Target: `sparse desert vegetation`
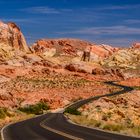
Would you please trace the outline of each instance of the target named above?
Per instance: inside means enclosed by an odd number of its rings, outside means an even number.
[[[20,107],[17,109],[28,114],[32,114],[39,115],[45,113],[43,112],[49,110],[49,106],[45,103],[44,102],[40,102],[34,105],[29,105],[24,107]]]
[[[67,110],[66,108],[64,113],[66,113],[74,115],[81,115],[81,112],[74,108],[68,107]]]
[[[30,113],[32,114],[36,114],[36,115],[40,114],[44,112],[40,105],[40,103],[44,102],[44,106],[46,104],[49,109],[56,109],[62,107],[78,100],[87,98],[92,96],[105,94],[106,93],[111,93],[109,92],[120,90],[119,88],[107,85],[102,82],[98,81],[95,80],[91,78],[90,74],[85,75],[85,74],[74,72],[70,72],[66,70],[61,69],[55,70],[53,68],[39,67],[35,66],[34,68],[17,67],[16,68],[11,66],[5,66],[0,68],[1,75],[0,80],[1,80],[0,87],[1,90],[0,95],[1,96],[0,101],[1,107],[5,108],[9,108],[7,109],[14,114],[16,110],[19,110],[28,114],[26,115],[27,117]],[[7,116],[9,117],[11,121],[14,116],[13,116]],[[8,118],[3,118],[3,120],[7,119]],[[103,90],[100,89],[101,86]],[[8,76],[6,76],[7,74],[8,72]]]
[[[0,108],[0,119],[2,119],[6,118],[7,115],[9,117],[13,115],[9,113],[7,108]]]
[[[78,111],[82,114],[77,116],[71,114],[67,114],[70,120],[71,119],[75,123],[95,128],[99,128],[105,130],[117,132],[130,135],[135,135],[140,136],[140,92],[139,90],[135,90],[130,93],[126,93],[125,95],[121,95],[109,97],[105,97],[93,102],[78,109]]]

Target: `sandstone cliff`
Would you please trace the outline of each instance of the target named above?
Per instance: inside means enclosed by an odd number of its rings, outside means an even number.
[[[29,49],[27,45],[24,37],[20,29],[16,24],[11,22],[6,24],[7,23],[4,23],[0,21],[0,48],[5,49],[6,47],[10,49],[14,49],[17,50],[15,49],[21,50],[26,52],[30,50]]]

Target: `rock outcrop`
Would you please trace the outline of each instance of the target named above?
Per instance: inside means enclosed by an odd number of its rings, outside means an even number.
[[[104,59],[104,63],[103,61],[104,65],[106,65],[110,67],[114,66],[117,67],[126,68],[137,69],[139,67],[140,61],[140,48],[138,46],[136,47],[137,46],[130,48],[125,48],[121,49],[116,52],[111,56],[105,60]]]
[[[21,50],[26,52],[30,50],[29,49],[27,45],[24,37],[20,29],[16,24],[11,22],[7,23],[7,24],[0,21],[0,48],[4,49],[7,48],[16,49]]]
[[[100,45],[92,45],[92,50],[90,51],[94,54],[95,54],[100,57],[103,58],[109,57],[111,55],[115,52],[119,50],[119,49],[108,45],[102,44]]]
[[[118,49],[111,47],[112,46],[101,44],[103,45],[97,45],[89,42],[76,39],[41,39],[43,40],[38,40],[37,42],[33,44],[31,48],[33,52],[38,54],[42,54],[46,56],[54,56],[64,55],[75,56],[79,56],[81,57],[83,53],[83,51],[85,51],[87,47],[90,47],[91,49],[91,60],[99,61],[97,60],[102,59],[103,59],[111,55],[118,50]]]
[[[118,77],[122,79],[124,79],[125,78],[122,71],[119,69],[103,68],[95,68],[92,70],[92,74],[95,75],[99,75],[103,76],[108,75]]]
[[[81,62],[77,62],[79,63],[74,63],[68,64],[65,66],[65,70],[66,69],[73,72],[87,73],[90,73],[91,75],[93,66],[91,66]]]
[[[91,43],[84,41],[76,39],[43,39],[39,40],[35,43],[32,46],[32,51],[36,53],[45,53],[47,51],[48,53],[48,51],[53,49],[57,50],[53,52],[55,52],[54,55],[73,55],[73,56],[77,55],[77,51],[80,50],[82,51],[87,45],[92,45]]]

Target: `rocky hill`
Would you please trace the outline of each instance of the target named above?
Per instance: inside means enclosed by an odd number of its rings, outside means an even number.
[[[78,51],[82,50],[80,51],[84,50],[84,49],[87,45],[91,46],[93,44],[91,43],[86,41],[75,39],[41,39],[43,40],[38,40],[37,42],[32,45],[32,48],[33,52],[38,53],[44,53],[48,51],[51,52],[53,50],[55,55],[77,55],[77,51],[80,50]]]
[[[140,112],[139,113],[140,107],[140,90],[136,90],[131,92],[130,92],[123,95],[120,95],[112,97],[107,97],[101,98],[82,107],[78,110],[81,112],[81,115],[76,115],[78,116],[73,115],[69,115],[69,118],[75,123],[83,125],[90,127],[104,129],[102,130],[118,132],[124,134],[135,136],[140,136],[139,128],[140,124],[140,116],[139,118]]]
[[[114,66],[112,67],[128,68],[136,69],[139,68],[140,64],[140,46],[139,48],[137,44],[137,47],[136,45],[130,48],[127,48],[121,49],[116,52],[111,56],[109,58],[105,59],[103,63],[105,63],[103,64],[110,67]]]
[[[101,44],[103,45],[98,45],[91,43],[90,42],[76,39],[41,39],[43,40],[38,40],[37,42],[33,44],[31,48],[33,52],[39,54],[43,54],[45,56],[55,56],[62,55],[77,56],[81,56],[83,52],[87,47],[87,46],[92,48],[91,53],[91,59],[96,60],[100,59],[98,58],[103,58],[108,57],[108,56],[113,54],[118,49],[111,47],[112,46]]]

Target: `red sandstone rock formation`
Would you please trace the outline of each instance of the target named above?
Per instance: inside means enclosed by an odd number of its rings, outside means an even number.
[[[91,52],[99,56],[100,57],[104,58],[110,56],[111,55],[118,50],[118,48],[114,48],[108,45],[102,44],[100,45],[93,45],[92,48]]]
[[[95,68],[92,70],[92,74],[95,75],[109,75],[119,77],[123,79],[125,78],[121,70],[119,69],[103,68]]]
[[[82,50],[88,45],[92,45],[91,43],[84,41],[76,39],[42,39],[40,40],[39,40],[35,43],[32,45],[32,49],[35,53],[39,53],[44,52],[48,49],[54,48],[56,49],[56,53],[59,54],[59,53],[62,54],[72,55],[76,55],[77,51],[78,50]]]
[[[12,47],[14,49],[18,49],[24,51],[29,51],[29,49],[27,45],[24,37],[20,29],[16,24],[11,22],[6,24],[0,21],[0,41],[1,47],[5,46],[8,47]]]
[[[103,45],[96,45],[92,43],[89,43],[89,42],[76,39],[41,39],[43,40],[38,40],[37,42],[32,45],[32,48],[33,52],[38,53],[42,53],[46,51],[48,50],[46,49],[50,49],[55,48],[56,50],[56,54],[62,54],[75,56],[78,55],[78,52],[82,52],[88,47],[92,48],[91,49],[92,56],[93,55],[94,55],[98,57],[103,58],[107,57],[112,54],[116,51],[119,49],[117,49],[107,45],[101,44]]]

